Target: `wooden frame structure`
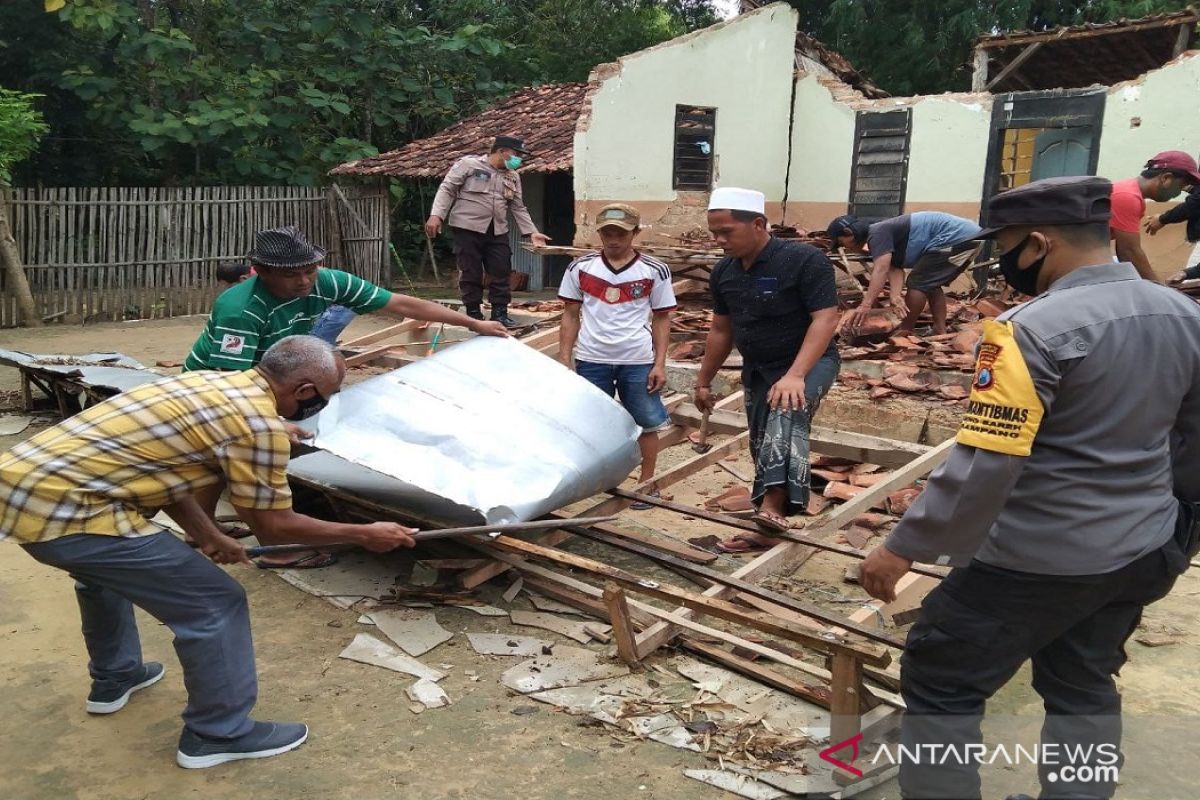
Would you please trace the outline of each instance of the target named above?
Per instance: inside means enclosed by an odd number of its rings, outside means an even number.
[[[584,527],[571,524],[571,516],[554,514],[564,525],[529,540],[503,536],[462,542],[487,557],[486,562],[459,572],[456,582],[466,590],[514,569],[530,587],[611,623],[618,656],[635,668],[658,648],[674,643],[763,683],[813,702],[831,712],[831,743],[847,740],[859,733],[876,735],[896,723],[904,703],[890,690],[898,684],[898,671],[892,665],[892,653],[904,643],[879,625],[880,618],[913,607],[943,573],[935,569],[917,568],[902,579],[894,603],[869,603],[845,618],[758,585],[771,575],[793,571],[818,552],[831,552],[854,559],[864,559],[866,552],[826,541],[892,492],[924,477],[947,457],[952,440],[935,448],[815,426],[811,435],[812,451],[893,467],[892,474],[835,509],[815,532],[782,534],[784,541],[728,574],[706,567],[716,556],[669,538],[657,537],[614,524]],[[758,529],[745,520],[648,496],[644,493],[674,485],[750,445],[741,391],[720,400],[710,419],[710,430],[730,437],[702,454],[684,460],[628,490],[616,489],[577,515],[581,517],[616,514],[636,500],[740,530]],[[557,549],[571,537],[581,537],[643,557],[707,588],[697,591],[645,578],[608,564]],[[411,320],[346,344],[349,362],[401,366],[418,358],[394,352],[385,339],[420,326]],[[427,522],[320,485],[299,481],[307,489],[322,493],[339,514],[368,519],[393,518],[420,525]],[[763,633],[824,656],[823,667],[702,621],[707,616]],[[700,414],[680,394],[665,399],[676,426],[660,434],[662,446],[680,443],[699,424]],[[802,672],[816,683],[801,681],[716,645],[714,640]],[[520,340],[543,353],[557,349],[558,327],[532,331]],[[698,279],[689,277],[675,282],[676,293],[704,288]],[[669,610],[644,602],[640,596],[678,606]],[[854,776],[839,771],[834,777],[842,783],[854,782]]]

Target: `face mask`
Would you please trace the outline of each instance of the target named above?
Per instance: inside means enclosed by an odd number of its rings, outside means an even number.
[[[1027,235],[1021,242],[999,257],[999,264],[1001,272],[1007,282],[1015,291],[1029,295],[1036,295],[1040,292],[1037,287],[1037,279],[1045,260],[1046,256],[1042,256],[1025,269],[1020,269],[1018,265],[1019,257],[1031,239]]]
[[[521,157],[514,155],[505,158],[504,165],[511,170],[516,170],[522,165],[523,161]]]
[[[283,418],[290,421],[300,421],[305,420],[315,415],[325,408],[329,404],[329,399],[321,395],[314,387],[314,396],[309,398],[298,400],[298,407],[293,413]]]
[[[1164,186],[1161,186],[1154,198],[1156,201],[1163,202],[1169,201],[1179,196],[1183,190],[1182,182],[1174,182],[1174,181]]]

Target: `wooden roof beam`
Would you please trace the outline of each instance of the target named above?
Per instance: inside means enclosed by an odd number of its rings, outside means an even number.
[[[1055,40],[1077,40],[1133,32],[1169,28],[1177,26],[1195,26],[1200,19],[1200,13],[1194,11],[1189,14],[1183,13],[1172,15],[1166,18],[1127,22],[1080,30],[1067,27],[1049,31],[1018,33],[1010,36],[1000,36],[994,39],[990,37],[977,42],[976,48],[997,49]]]
[[[1042,40],[1031,44],[1026,47],[993,78],[987,82],[984,91],[990,91],[1005,79],[1012,75],[1035,53],[1041,48],[1044,43]]]

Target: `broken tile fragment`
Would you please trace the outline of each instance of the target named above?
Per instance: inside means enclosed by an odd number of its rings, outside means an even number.
[[[406,689],[406,693],[410,700],[421,704],[427,709],[441,708],[450,704],[449,698],[443,689],[434,682],[427,679],[421,679]]]
[[[586,649],[562,645],[555,647],[552,655],[540,656],[512,667],[501,675],[500,682],[506,687],[523,694],[564,687],[574,686],[591,681],[626,675],[631,671],[626,665],[605,658],[600,654]]]
[[[481,633],[467,633],[467,637],[471,646],[478,654],[485,655],[521,656],[529,657],[543,655],[549,649],[553,647],[553,643],[549,640],[503,634]]]
[[[445,674],[422,663],[380,640],[367,634],[358,633],[350,644],[339,654],[340,658],[380,667],[436,682],[444,678]]]
[[[379,630],[411,656],[420,656],[452,638],[453,634],[438,624],[433,613],[427,612],[392,610],[375,610],[369,615]]]
[[[589,643],[593,638],[587,631],[583,622],[576,620],[570,620],[544,613],[515,610],[510,613],[510,618],[513,624],[531,627],[535,627],[555,632],[584,644]]]
[[[886,510],[892,515],[901,516],[909,509],[914,501],[921,494],[921,489],[911,486],[899,490],[893,493],[888,496],[885,505]]]

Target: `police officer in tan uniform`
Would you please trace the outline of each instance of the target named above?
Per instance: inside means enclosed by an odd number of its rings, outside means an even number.
[[[529,236],[535,245],[546,245],[551,239],[538,231],[523,202],[521,181],[517,173],[529,151],[525,150],[522,139],[510,136],[497,136],[488,155],[464,156],[454,164],[438,188],[425,229],[430,238],[439,235],[444,221],[449,223],[460,276],[460,292],[468,316],[482,320],[483,273],[490,275],[489,298],[492,319],[510,328],[518,326],[507,314],[512,292],[509,281],[512,254],[508,242],[508,215],[510,211],[522,235]]]

